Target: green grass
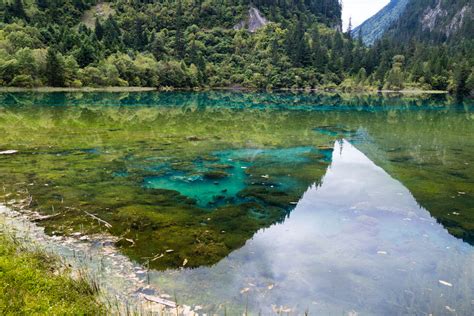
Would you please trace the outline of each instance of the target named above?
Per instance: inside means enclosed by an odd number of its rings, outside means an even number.
[[[7,233],[0,231],[0,315],[92,315],[105,314],[105,309],[97,299],[99,289],[87,278],[82,276],[72,279],[70,272],[58,258],[39,249],[28,249],[12,236]]]

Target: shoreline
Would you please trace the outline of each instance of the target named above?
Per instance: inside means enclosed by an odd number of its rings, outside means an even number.
[[[416,89],[410,90],[412,89],[408,89],[406,90],[402,90],[398,91],[394,90],[380,90],[376,92],[380,93],[384,93],[397,94],[397,93],[409,95],[410,94],[415,94],[413,95],[422,94],[449,94],[449,92],[444,90],[424,90]]]
[[[181,305],[177,306],[175,302],[162,298],[159,290],[147,284],[148,272],[146,268],[132,261],[120,252],[113,244],[116,240],[114,236],[102,235],[84,235],[77,232],[71,236],[51,236],[45,233],[44,228],[37,224],[35,219],[41,220],[41,216],[36,212],[20,207],[21,211],[14,210],[20,205],[8,203],[0,203],[0,232],[11,234],[27,249],[38,249],[43,252],[52,254],[58,257],[71,268],[70,276],[74,278],[74,276],[86,272],[88,276],[98,284],[100,290],[98,298],[111,312],[116,312],[120,314],[125,311],[135,311],[139,314],[157,313],[161,315],[175,315],[177,310],[183,315],[194,315],[191,306]]]
[[[59,92],[140,92],[161,91],[157,88],[151,87],[115,87],[85,87],[81,88],[63,87],[36,87],[32,88],[12,87],[0,87],[0,92],[38,92],[42,93]]]
[[[264,90],[242,87],[237,87],[190,88],[144,87],[136,87],[138,86],[128,87],[111,86],[109,87],[83,87],[79,88],[67,87],[35,87],[31,88],[15,87],[0,87],[0,93],[14,92],[34,92],[43,93],[66,92],[82,92],[86,93],[99,92],[109,92],[113,93],[130,92],[158,92],[181,91],[197,92],[202,91],[222,91],[249,92],[255,93],[262,92],[274,93],[275,92],[295,92],[318,93],[324,94],[331,93],[354,94],[364,94],[368,95],[381,94],[392,94],[413,95],[434,94],[438,95],[449,94],[449,92],[444,90],[424,90],[418,89],[390,90],[367,90],[345,91],[341,89],[334,89],[314,88],[310,89],[300,88],[295,89],[289,88],[284,88],[272,90]]]

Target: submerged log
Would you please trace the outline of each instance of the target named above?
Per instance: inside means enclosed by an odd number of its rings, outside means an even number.
[[[173,301],[167,300],[157,296],[147,295],[143,294],[143,296],[145,299],[145,300],[156,303],[161,304],[168,307],[175,308],[177,307],[177,304]]]
[[[60,213],[55,213],[57,214],[47,215],[42,215],[38,214],[34,216],[31,217],[31,220],[35,222],[46,220],[56,217],[60,215]]]
[[[102,223],[108,228],[112,228],[112,225],[104,220],[84,210],[82,210],[85,214],[91,217],[96,220],[100,223]]]

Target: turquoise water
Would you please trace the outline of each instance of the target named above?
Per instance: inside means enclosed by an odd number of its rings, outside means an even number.
[[[178,164],[177,171],[172,165],[162,166],[163,175],[145,178],[145,187],[152,188],[174,190],[197,201],[198,205],[205,207],[214,207],[221,204],[242,202],[246,199],[238,199],[238,193],[249,184],[259,183],[271,188],[288,189],[293,183],[289,177],[274,177],[269,181],[270,176],[265,174],[255,178],[246,170],[251,170],[255,166],[268,166],[273,164],[288,165],[296,165],[308,162],[308,154],[319,154],[321,161],[329,162],[332,153],[332,149],[317,149],[310,147],[297,147],[281,149],[238,149],[214,152],[210,158],[204,159],[198,159],[185,166],[186,171],[178,170],[184,166]]]
[[[165,288],[169,292],[180,293],[179,299],[184,302],[198,302],[206,313],[230,311],[236,313],[245,311],[244,305],[253,313],[269,314],[286,313],[297,315],[307,312],[318,315],[345,315],[350,314],[375,315],[416,315],[421,314],[456,315],[470,315],[474,308],[474,248],[450,235],[414,198],[409,190],[379,167],[349,142],[345,140],[335,144],[331,165],[320,186],[309,186],[286,221],[259,232],[241,248],[213,266],[152,274],[152,283]],[[221,306],[214,302],[224,302]]]
[[[447,96],[335,95],[212,92],[141,93],[0,93],[0,151],[17,150],[14,154],[0,154],[0,196],[3,201],[30,201],[28,207],[42,214],[55,216],[40,222],[49,235],[64,235],[106,233],[116,236],[119,250],[133,261],[150,267],[150,284],[158,290],[153,294],[166,294],[207,314],[262,314],[371,315],[471,315],[474,306],[474,103],[470,100],[458,101]],[[107,226],[86,214],[92,214],[111,225]]]
[[[213,158],[206,161],[201,160],[193,161],[190,165],[186,166],[189,171],[184,171],[174,170],[172,166],[165,169],[164,175],[145,178],[145,187],[152,188],[160,188],[178,191],[180,193],[197,201],[198,205],[205,207],[214,207],[218,204],[227,203],[234,203],[238,192],[244,189],[246,177],[245,171],[248,167],[249,163],[242,161],[233,159],[228,156],[224,156],[212,155]]]

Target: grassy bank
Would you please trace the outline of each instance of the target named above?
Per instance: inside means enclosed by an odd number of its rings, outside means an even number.
[[[86,278],[82,276],[72,279],[68,269],[54,256],[38,249],[28,249],[12,235],[0,229],[0,315],[90,315],[105,314],[105,308],[97,301],[98,288]]]

